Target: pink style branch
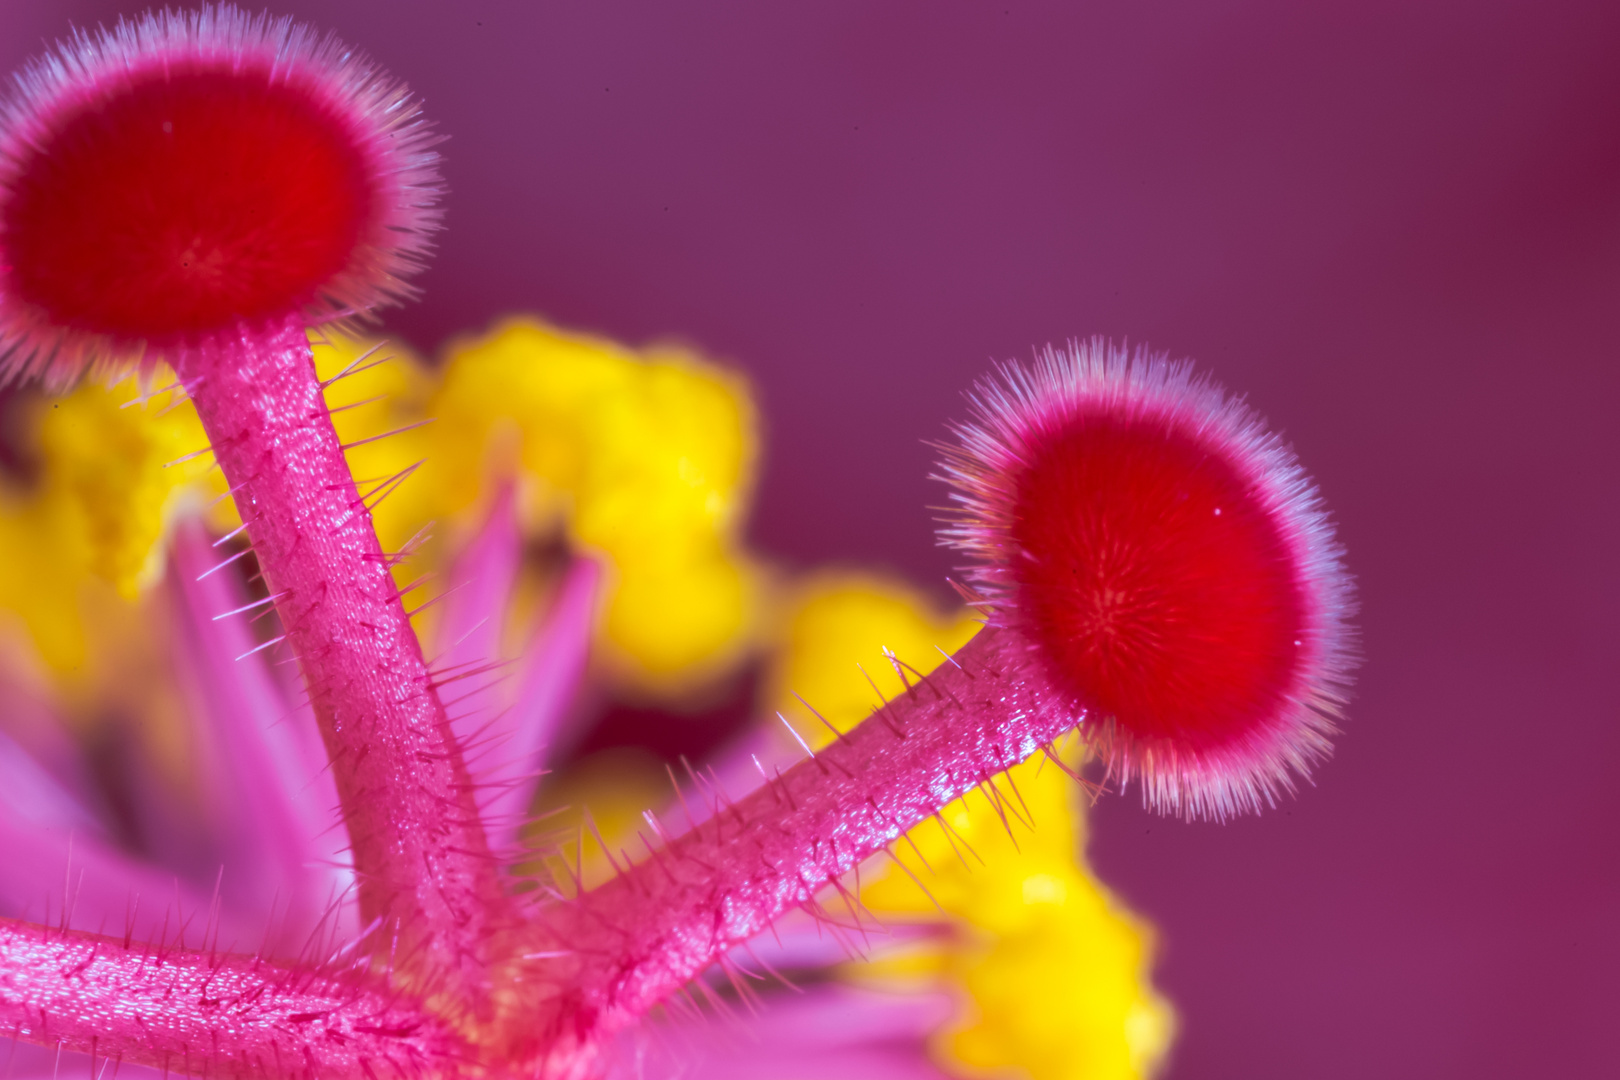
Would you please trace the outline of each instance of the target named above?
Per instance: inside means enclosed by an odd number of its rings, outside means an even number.
[[[494,851],[459,739],[390,572],[403,553],[384,552],[332,421],[305,332],[405,298],[438,222],[435,138],[406,91],[344,46],[292,24],[216,7],[153,16],[72,41],[23,72],[6,112],[0,167],[0,318],[5,376],[65,388],[92,370],[111,375],[167,362],[195,406],[235,501],[318,722],[348,839],[363,930],[318,959],[272,946],[253,954],[155,939],[0,921],[0,1027],[29,1042],[177,1072],[248,1077],[504,1076],[587,1077],[608,1072],[614,1037],[751,939],[975,788],[1013,819],[1022,798],[997,777],[1076,730],[1118,785],[1138,782],[1151,806],[1186,817],[1221,817],[1267,806],[1328,753],[1349,669],[1349,583],[1319,498],[1288,450],[1243,407],[1183,365],[1091,340],[1044,352],[1031,366],[1009,365],[980,386],[940,465],[957,509],[941,536],[974,562],[964,589],[985,629],[930,673],[895,666],[909,688],[851,731],[783,771],[678,836],[655,818],[645,856],[596,889],[519,891]]]

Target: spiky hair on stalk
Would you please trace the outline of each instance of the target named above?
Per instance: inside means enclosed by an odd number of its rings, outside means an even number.
[[[1221,818],[1270,805],[1329,754],[1353,662],[1351,585],[1320,497],[1290,449],[1246,406],[1183,362],[1094,339],[1040,352],[1030,365],[1007,363],[968,394],[972,417],[952,429],[958,442],[944,446],[940,478],[951,485],[955,514],[940,530],[941,542],[974,558],[968,579],[982,595],[989,622],[1015,629],[1030,641],[1052,683],[1084,718],[1079,730],[1121,785],[1138,778],[1148,807],[1188,818]]]
[[[215,334],[300,318],[308,325],[363,319],[372,308],[412,296],[407,278],[420,269],[440,217],[437,139],[406,88],[339,40],[292,21],[219,5],[188,12],[163,10],[92,32],[79,31],[16,74],[0,113],[0,382],[35,376],[60,389],[92,367],[116,371],[138,360],[154,361]]]

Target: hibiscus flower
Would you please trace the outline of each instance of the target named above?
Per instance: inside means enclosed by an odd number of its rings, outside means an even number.
[[[437,377],[405,364],[394,397],[339,399],[386,365],[333,335],[405,295],[438,220],[435,142],[408,94],[345,45],[223,6],[152,17],[73,42],[25,72],[7,113],[0,167],[0,316],[5,375],[67,389],[89,371],[138,373],[116,410],[89,388],[49,407],[35,488],[15,506],[22,573],[9,584],[38,654],[63,670],[80,706],[198,721],[189,806],[115,745],[79,761],[43,717],[3,758],[16,780],[5,832],[17,855],[12,904],[39,904],[38,884],[61,873],[59,906],[0,921],[0,1015],[22,1041],[133,1066],[246,1076],[531,1075],[554,1077],[703,1073],[929,1075],[924,1036],[953,1024],[940,1051],[961,1064],[1129,1075],[1153,1067],[1167,1038],[1166,1010],[1143,986],[1140,938],[1083,871],[1056,782],[1089,753],[1156,807],[1186,816],[1223,816],[1267,805],[1326,752],[1345,674],[1347,587],[1319,500],[1290,454],[1245,408],[1183,365],[1091,340],[1006,367],[980,385],[940,465],[956,506],[942,537],[973,561],[960,590],[981,626],[935,625],[937,659],[885,642],[866,720],[821,711],[800,691],[855,632],[813,587],[774,619],[765,572],[736,539],[753,446],[738,383],[687,355],[645,356],[519,322],[457,352]],[[580,681],[594,642],[600,678],[667,698],[700,692],[752,655],[771,626],[796,628],[763,649],[802,713],[778,712],[782,736],[744,729],[678,776],[632,830],[530,811],[539,774],[581,745]],[[75,613],[63,598],[95,577],[148,605],[136,621],[106,597]],[[1009,863],[987,821],[1012,841],[1038,817],[1059,827]],[[414,606],[414,562],[441,565],[446,587]],[[582,801],[614,806],[628,770],[584,788]],[[449,513],[445,539],[417,527],[424,506]],[[182,452],[153,472],[151,450],[190,441]],[[936,869],[945,849],[981,878]],[[177,679],[154,678],[152,657],[168,655]],[[875,958],[858,978],[840,957]],[[1104,1051],[1068,1046],[1082,1030]]]
[[[391,475],[419,460],[430,461],[374,512],[380,533],[416,550],[399,583],[436,572],[419,624],[436,668],[450,672],[455,723],[470,744],[494,847],[532,875],[538,851],[577,850],[592,886],[615,873],[605,851],[634,845],[643,810],[678,821],[683,803],[652,756],[619,750],[558,762],[559,742],[586,739],[593,713],[573,711],[581,690],[653,695],[675,726],[693,692],[749,663],[764,668],[763,716],[700,767],[746,791],[756,758],[786,768],[803,753],[773,714],[779,709],[817,750],[833,739],[794,693],[844,731],[869,713],[874,688],[891,697],[905,689],[885,654],[926,671],[980,627],[971,610],[940,614],[915,589],[879,576],[837,570],[774,576],[735,539],[757,437],[746,382],[690,354],[644,353],[518,319],[454,350],[437,370],[378,342],[336,339],[313,350],[320,376],[357,371],[334,385],[340,438],[357,443],[435,414],[443,420],[350,450],[360,475]],[[285,655],[251,555],[212,569],[246,547],[223,485],[189,401],[124,383],[86,383],[61,400],[27,394],[12,409],[38,474],[5,494],[6,565],[32,568],[7,580],[0,604],[11,615],[3,813],[3,914],[146,939],[201,939],[316,957],[351,943],[360,931],[342,816],[315,721]],[[1036,1076],[1148,1076],[1163,1059],[1173,1027],[1168,1007],[1150,986],[1151,934],[1092,877],[1080,858],[1084,792],[1060,769],[1035,763],[1016,781],[1038,826],[1009,833],[989,803],[960,801],[946,811],[960,854],[937,827],[918,828],[895,864],[866,867],[857,913],[800,918],[736,959],[753,974],[777,970],[740,999],[720,967],[702,977],[723,1008],[666,1015],[617,1042],[614,1067],[647,1075],[933,1075],[967,1066],[1021,1066]],[[619,504],[661,508],[658,546],[589,524]],[[701,551],[749,588],[690,590],[689,572],[667,572],[672,550]],[[12,1074],[58,1072],[58,1053],[21,1047]],[[593,486],[570,469],[602,459],[616,464]],[[111,742],[126,752],[113,771],[95,758]],[[694,461],[712,482],[692,484]]]

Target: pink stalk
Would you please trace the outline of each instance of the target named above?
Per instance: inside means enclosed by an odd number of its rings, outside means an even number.
[[[950,660],[851,731],[733,805],[723,805],[706,821],[597,890],[542,912],[557,957],[544,959],[548,975],[567,988],[547,1019],[560,1046],[620,1027],[684,985],[730,949],[765,929],[784,911],[811,901],[819,890],[980,784],[999,811],[1010,817],[1023,813],[992,784],[992,777],[1027,758],[1075,727],[1077,715],[1049,692],[1029,643],[1013,630],[986,628]]]
[[[0,1028],[28,1041],[176,1072],[236,1078],[409,1077],[452,1074],[471,1057],[459,1038],[409,998],[356,972],[321,974],[283,968],[256,957],[132,944],[127,940],[0,920]]]
[[[363,921],[381,918],[398,947],[393,961],[408,970],[419,965],[418,950],[431,969],[468,989],[482,982],[493,927],[504,919],[503,897],[457,742],[431,682],[417,641],[374,530],[368,505],[357,489],[331,421],[302,323],[291,321],[266,336],[223,337],[181,355],[177,366],[234,496],[285,630],[287,645],[300,662],[330,759],[352,846]]]
[[[220,6],[189,13],[167,11],[74,40],[27,69],[0,110],[0,378],[36,375],[65,386],[87,370],[169,361],[188,390],[236,500],[305,680],[328,753],[352,848],[362,919],[379,922],[389,964],[418,984],[444,986],[464,1008],[480,1008],[493,926],[504,920],[505,905],[459,751],[332,424],[315,373],[305,328],[359,315],[412,293],[404,278],[419,268],[438,218],[435,141],[409,94],[349,47],[291,23]]]
[[[837,879],[976,786],[1005,819],[1022,816],[992,779],[1074,729],[1126,779],[1140,774],[1150,805],[1216,817],[1264,804],[1324,754],[1349,663],[1344,617],[1350,601],[1330,529],[1294,458],[1240,405],[1182,367],[1094,342],[1044,354],[1030,372],[1012,365],[978,390],[978,415],[946,457],[962,514],[944,536],[976,557],[986,629],[926,679],[894,663],[909,689],[849,733],[733,805],[721,800],[709,818],[606,885],[541,913],[549,939],[531,952],[560,988],[545,1021],[556,1046],[588,1042],[629,1022],[828,883],[837,887],[858,922],[855,901]]]

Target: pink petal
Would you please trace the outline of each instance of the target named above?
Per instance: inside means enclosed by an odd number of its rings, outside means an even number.
[[[950,933],[952,927],[944,921],[902,922],[886,921],[880,926],[862,913],[866,932],[841,928],[834,930],[801,909],[784,914],[769,931],[730,951],[729,958],[737,967],[760,974],[781,973],[791,981],[795,972],[828,967]],[[834,891],[829,889],[817,899],[842,921],[848,922],[846,910]],[[703,976],[713,983],[726,977],[714,966]]]
[[[432,667],[472,775],[480,787],[479,804],[495,852],[511,852],[527,811],[542,764],[541,752],[552,743],[585,668],[600,569],[593,560],[580,558],[568,570],[548,613],[516,667],[515,688],[500,654],[502,631],[521,562],[522,544],[510,485],[497,498],[481,530],[455,561],[444,603],[446,608],[438,635],[442,651]]]
[[[211,900],[166,873],[137,862],[94,836],[25,819],[9,802],[0,807],[0,914],[53,925],[66,925],[95,933],[130,934],[134,940],[202,943],[205,936],[211,939],[217,927],[221,947],[257,948],[259,939],[227,910],[211,915]]]
[[[87,835],[99,835],[101,829],[95,815],[74,795],[7,734],[0,733],[0,812],[20,825],[80,832]]]
[[[0,701],[5,702],[0,714],[0,736],[13,740],[31,762],[41,768],[79,805],[91,805],[94,787],[81,761],[79,747],[65,729],[51,702],[49,691],[33,674],[9,670],[8,656],[0,655]]]
[[[189,936],[198,941],[208,921],[209,898],[182,884],[174,874],[157,870],[127,856],[110,843],[93,811],[8,735],[0,734],[0,914],[60,924],[66,911],[68,925],[97,932],[118,933],[129,931],[144,940],[165,936],[173,940],[190,917]],[[244,928],[227,914],[219,929],[231,941]]]
[[[500,653],[503,629],[521,561],[522,540],[515,514],[513,490],[509,485],[502,489],[480,531],[454,561],[443,603],[444,609],[438,632],[439,653],[431,668],[470,772],[478,780],[509,751],[495,726],[510,694],[511,670]]]
[[[620,1039],[607,1074],[614,1080],[660,1080],[687,1076],[704,1080],[802,1080],[807,1077],[827,1077],[839,1080],[944,1080],[947,1075],[929,1059],[925,1045],[928,1035],[953,1014],[952,1000],[942,993],[890,994],[825,984],[796,995],[782,987],[763,989],[764,999],[752,1013],[739,1006],[735,1017],[704,1016],[650,1023]]]
[[[0,1054],[6,1065],[0,1067],[0,1074],[8,1080],[113,1080],[116,1071],[116,1080],[162,1080],[163,1070],[125,1063],[113,1063],[104,1058],[92,1059],[88,1055],[25,1043],[18,1040]]]
[[[521,562],[522,540],[516,519],[512,487],[506,486],[497,497],[482,528],[456,559],[450,573],[438,635],[439,654],[432,667],[448,679],[480,665],[498,661],[505,616]],[[492,713],[498,706],[493,695],[485,692],[480,698],[466,698],[455,708],[457,733],[464,740],[489,718],[476,712],[482,707]],[[488,679],[462,678],[449,685],[488,683]]]
[[[495,751],[492,764],[480,770],[479,778],[486,786],[481,805],[494,850],[501,852],[513,849],[543,768],[545,750],[554,743],[585,672],[602,569],[592,558],[580,557],[569,567],[550,611],[520,661],[518,688],[511,706],[490,724],[486,735]]]
[[[187,520],[178,527],[172,550],[177,608],[176,661],[209,765],[206,779],[223,844],[223,893],[228,902],[262,921],[275,919],[278,939],[297,948],[317,922],[352,891],[336,791],[312,716],[289,701],[267,668],[268,649],[257,652],[249,620],[266,610],[266,605],[239,612],[249,601],[236,575],[228,571],[209,573],[225,556],[211,545],[199,521]]]

